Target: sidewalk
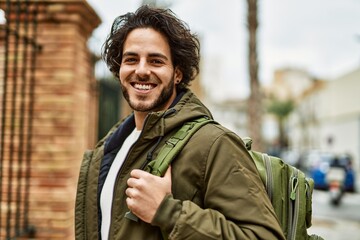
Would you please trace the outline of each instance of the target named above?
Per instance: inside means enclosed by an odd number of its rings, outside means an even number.
[[[313,218],[313,225],[308,231],[309,235],[316,234],[322,237],[326,240],[339,240],[343,239],[350,240],[360,240],[360,222],[348,221],[336,219],[331,219],[319,217]]]
[[[342,204],[336,208],[329,206],[328,191],[314,191],[313,196],[313,203],[312,226],[308,231],[309,234],[316,234],[327,240],[360,240],[360,193],[359,189],[360,183],[360,178],[357,174],[357,193],[353,193],[345,194]]]

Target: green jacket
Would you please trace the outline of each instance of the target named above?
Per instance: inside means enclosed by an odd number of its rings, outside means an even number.
[[[123,217],[127,211],[125,190],[127,186],[126,182],[132,169],[141,168],[149,155],[155,156],[166,139],[172,136],[183,123],[191,119],[206,115],[211,117],[211,113],[207,109],[196,97],[191,91],[187,90],[180,100],[166,111],[152,113],[147,116],[142,132],[137,142],[132,146],[126,159],[118,175],[115,185],[112,212],[112,222],[109,234],[109,239],[143,240],[162,239],[162,232],[168,235],[168,239],[192,239],[196,240],[217,239],[267,239],[285,239],[255,166],[243,144],[242,140],[234,133],[219,125],[211,124],[206,125],[196,132],[172,164],[172,194],[165,197],[156,214],[151,224],[140,221],[135,222]],[[99,142],[94,150],[85,153],[80,172],[77,192],[75,220],[76,239],[96,240],[100,239],[99,235],[101,218],[99,207],[99,194],[108,170],[123,140],[134,127],[134,119],[132,115],[124,121],[117,124],[103,140]]]

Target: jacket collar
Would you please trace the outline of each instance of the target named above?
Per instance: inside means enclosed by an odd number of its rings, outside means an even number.
[[[201,102],[189,89],[185,89],[177,94],[176,98],[168,109],[164,111],[155,112],[149,113],[145,120],[142,134],[145,140],[151,140],[160,136],[164,136],[168,132],[175,128],[180,127],[183,123],[195,118],[202,116],[212,117],[210,112]],[[104,150],[105,154],[121,147],[122,144],[127,137],[133,130],[135,127],[135,123],[134,114],[132,113],[119,125],[107,139],[105,143]]]

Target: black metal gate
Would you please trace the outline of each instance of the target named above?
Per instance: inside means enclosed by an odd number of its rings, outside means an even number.
[[[31,159],[32,125],[34,102],[35,70],[36,56],[39,46],[36,41],[37,19],[37,13],[38,7],[37,1],[19,0],[7,0],[2,2],[2,9],[5,13],[6,23],[1,25],[0,44],[1,55],[0,60],[1,75],[0,82],[0,166],[0,239],[13,239],[33,235],[34,230],[29,224],[29,187]]]
[[[120,103],[121,105],[122,97],[119,82],[113,79],[103,79],[99,81],[99,111],[98,134],[98,140],[102,139],[108,132],[113,125],[119,121],[121,108]]]

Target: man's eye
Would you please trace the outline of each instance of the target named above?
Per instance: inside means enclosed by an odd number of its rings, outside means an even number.
[[[122,60],[124,61],[122,62],[127,63],[133,63],[137,61],[136,58],[126,58]]]
[[[163,64],[163,61],[159,59],[152,59],[150,62],[153,64]]]

